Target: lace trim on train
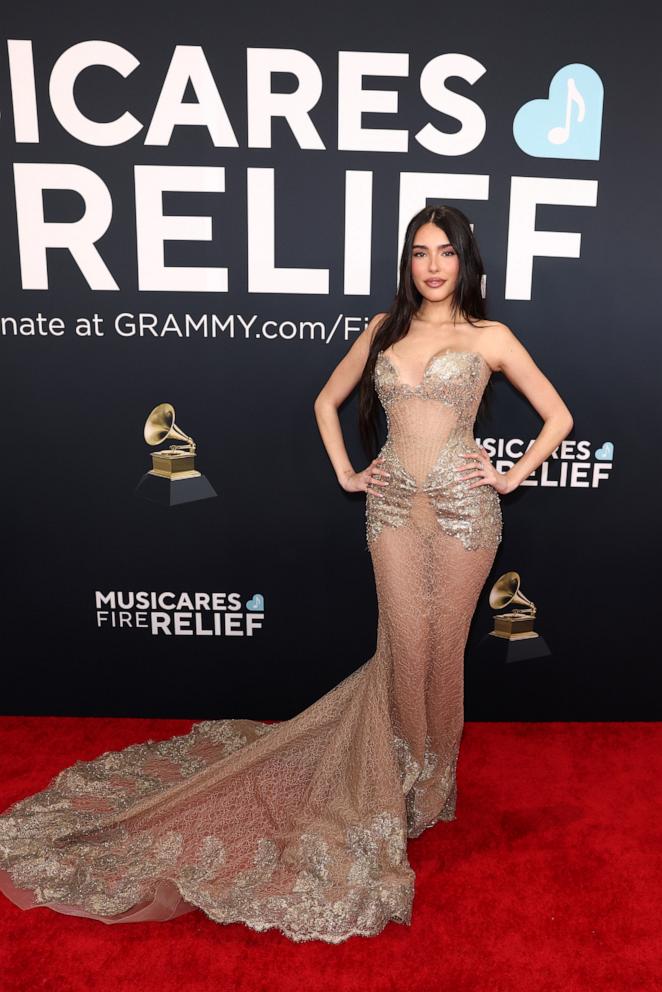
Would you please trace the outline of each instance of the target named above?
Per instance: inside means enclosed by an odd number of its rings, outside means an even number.
[[[441,777],[434,778],[438,760],[427,737],[423,769],[404,739],[394,737],[406,810],[406,831],[401,811],[381,810],[364,823],[345,825],[333,840],[312,828],[304,831],[283,851],[268,837],[259,839],[250,866],[234,875],[220,897],[214,882],[228,860],[223,838],[209,832],[183,862],[184,836],[176,829],[158,835],[149,830],[131,834],[123,823],[112,823],[112,816],[130,808],[137,800],[163,789],[165,784],[186,778],[272,729],[272,725],[244,721],[248,732],[241,733],[242,721],[222,720],[197,723],[188,734],[158,742],[152,740],[63,769],[45,790],[18,802],[0,817],[0,867],[7,871],[17,887],[33,891],[35,905],[65,904],[108,918],[150,901],[160,880],[172,881],[186,901],[220,923],[242,922],[256,931],[276,928],[295,941],[319,939],[336,944],[352,935],[372,935],[381,931],[391,918],[410,924],[415,878],[407,859],[407,836],[417,836],[438,819],[454,819],[455,760]],[[294,879],[285,893],[264,894],[272,880],[277,891],[279,865]],[[442,807],[431,823],[424,810],[433,801]]]
[[[408,838],[416,837],[439,821],[450,821],[456,818],[457,788],[457,765],[460,744],[458,740],[452,750],[451,759],[441,773],[435,775],[439,761],[439,755],[432,750],[432,741],[428,734],[425,745],[423,768],[413,754],[407,741],[398,737],[394,738],[406,802],[407,828]]]
[[[266,838],[260,841],[251,867],[237,877],[221,901],[196,878],[194,886],[177,883],[183,895],[216,921],[221,923],[242,922],[258,932],[275,927],[295,942],[318,939],[337,944],[351,935],[373,935],[381,931],[391,918],[409,925],[414,891],[414,875],[406,858],[406,837],[398,816],[384,810],[372,817],[365,825],[358,824],[345,828],[345,848],[337,856],[325,837],[313,831],[302,833],[296,845],[287,855],[300,867],[290,892],[285,895],[262,896],[257,894],[269,883],[283,857],[274,842]],[[333,882],[339,871],[335,859],[345,862],[349,856],[344,885]]]

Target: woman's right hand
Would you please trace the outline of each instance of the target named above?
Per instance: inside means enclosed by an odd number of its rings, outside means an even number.
[[[385,460],[385,456],[381,455],[375,458],[366,469],[360,472],[350,474],[341,481],[342,488],[346,491],[351,492],[363,491],[383,498],[384,494],[377,487],[383,487],[388,485],[388,482],[382,481],[381,476],[385,476],[390,477],[390,473],[385,470],[382,464]]]

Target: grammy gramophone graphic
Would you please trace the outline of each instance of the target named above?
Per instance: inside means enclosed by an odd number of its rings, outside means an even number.
[[[173,404],[161,403],[150,412],[144,426],[144,440],[153,447],[171,438],[179,439],[167,448],[152,452],[152,468],[144,474],[135,490],[137,496],[169,506],[205,499],[217,495],[207,478],[195,468],[196,450],[195,441],[181,430],[175,422],[175,410]]]
[[[552,653],[544,636],[533,629],[537,618],[537,607],[522,591],[520,575],[517,571],[507,571],[496,580],[489,593],[489,604],[495,610],[510,607],[506,612],[494,615],[494,628],[481,638],[481,650],[476,657],[481,678],[493,675],[499,680],[504,670],[503,666],[515,662],[530,662],[552,657]]]
[[[523,594],[520,589],[520,575],[515,571],[510,571],[503,574],[494,584],[489,595],[489,604],[494,609],[499,609],[513,604],[515,608],[506,613],[495,615],[494,620],[494,627],[490,635],[511,640],[519,640],[529,638],[536,638],[540,636],[533,628],[537,610],[534,603]]]

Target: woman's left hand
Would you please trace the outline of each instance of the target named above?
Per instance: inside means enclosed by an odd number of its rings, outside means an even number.
[[[465,464],[456,472],[460,478],[466,480],[477,478],[479,481],[473,483],[467,488],[472,489],[482,485],[491,485],[500,494],[505,494],[511,491],[507,474],[499,472],[492,464],[489,457],[482,447],[468,453],[461,453],[461,457],[472,460],[471,464]]]

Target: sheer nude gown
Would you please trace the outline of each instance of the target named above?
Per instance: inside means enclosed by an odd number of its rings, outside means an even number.
[[[463,662],[470,621],[502,536],[501,498],[491,485],[469,488],[472,481],[455,474],[468,463],[459,453],[478,449],[472,431],[479,402],[492,370],[478,352],[444,350],[431,358],[419,385],[407,384],[385,353],[378,355],[374,384],[387,416],[388,436],[382,449],[391,477],[382,497],[369,493],[366,499],[366,534],[375,574],[379,619],[375,654],[324,696],[291,719],[274,725],[243,718],[199,721],[189,733],[158,743],[151,740],[65,768],[41,792],[16,802],[0,815],[0,889],[22,909],[41,907],[111,923],[170,919],[198,908],[218,923],[241,922],[259,932],[275,927],[293,941],[320,940],[336,944],[353,935],[377,935],[390,920],[411,924],[415,877],[407,859],[407,839],[456,816],[456,767],[463,726]]]

